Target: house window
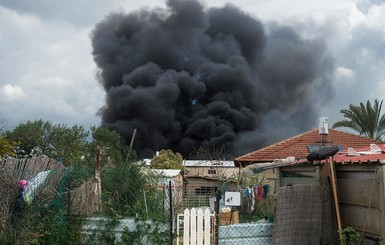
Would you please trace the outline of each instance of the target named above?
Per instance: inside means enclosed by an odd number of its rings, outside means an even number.
[[[216,174],[216,170],[214,169],[208,169],[208,174],[215,175]]]
[[[205,196],[213,194],[216,192],[216,187],[208,187],[203,186],[195,189],[195,194],[198,195],[205,195]]]

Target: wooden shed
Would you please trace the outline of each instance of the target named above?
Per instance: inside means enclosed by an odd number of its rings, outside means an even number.
[[[350,226],[365,236],[374,240],[385,240],[385,185],[384,181],[385,177],[384,169],[385,159],[385,148],[384,144],[371,144],[366,147],[358,149],[348,148],[347,150],[338,152],[332,159],[334,163],[336,171],[338,195],[342,227]],[[278,186],[281,186],[306,184],[311,185],[322,185],[325,180],[322,176],[325,160],[317,162],[296,164],[284,166],[279,168]]]

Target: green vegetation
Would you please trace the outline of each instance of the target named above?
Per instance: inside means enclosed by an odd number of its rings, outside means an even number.
[[[183,156],[179,153],[174,153],[171,149],[165,150],[164,149],[159,152],[159,155],[155,156],[151,161],[151,168],[156,169],[175,169],[184,170],[184,166],[182,165],[183,161]]]
[[[341,232],[342,235],[341,240],[341,244],[346,245],[354,245],[356,241],[360,240],[361,236],[361,233],[357,232],[356,230],[351,227],[348,226],[348,227],[342,229]]]
[[[333,128],[346,127],[352,129],[360,134],[369,138],[380,140],[383,139],[383,135],[385,131],[385,116],[383,113],[381,116],[381,110],[383,101],[380,102],[380,101],[376,99],[373,106],[370,101],[367,101],[366,105],[361,102],[359,106],[350,104],[348,109],[344,109],[340,111],[343,115],[347,119],[339,121],[333,124]]]
[[[96,180],[95,175],[98,158],[100,165],[100,169],[102,192],[102,210],[95,214],[115,220],[102,235],[95,234],[94,238],[99,239],[97,243],[102,244],[112,244],[115,240],[114,226],[121,217],[137,218],[136,229],[123,231],[122,242],[126,244],[136,244],[137,238],[145,234],[149,233],[146,239],[154,244],[163,244],[165,239],[169,239],[167,231],[159,229],[168,221],[168,214],[161,205],[165,200],[165,191],[156,187],[159,176],[150,172],[142,171],[142,166],[137,163],[135,151],[121,144],[121,140],[118,132],[102,127],[92,127],[90,132],[86,131],[83,127],[75,125],[71,127],[63,124],[56,125],[42,120],[22,122],[12,130],[4,132],[0,135],[0,156],[15,156],[19,158],[27,158],[45,156],[60,161],[65,168],[59,183],[48,186],[41,190],[30,205],[19,215],[15,218],[11,207],[17,195],[17,180],[18,176],[8,172],[0,171],[0,178],[4,180],[0,186],[0,191],[2,198],[0,202],[0,223],[3,224],[0,234],[0,244],[74,244],[89,243],[82,240],[81,230],[86,218],[85,211],[93,209],[93,200],[95,193]],[[150,220],[156,225],[150,229],[145,222]],[[179,159],[179,155],[175,154],[172,158]]]
[[[18,145],[17,142],[9,142],[6,136],[2,135],[4,136],[0,136],[0,157],[7,156],[12,156],[10,157],[16,156],[15,152],[13,151],[17,146]]]

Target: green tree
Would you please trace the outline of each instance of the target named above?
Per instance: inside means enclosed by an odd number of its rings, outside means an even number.
[[[350,128],[356,131],[361,135],[377,140],[381,140],[385,131],[385,114],[381,115],[381,111],[383,100],[380,101],[376,99],[373,106],[369,100],[368,100],[366,104],[360,103],[360,105],[356,105],[350,104],[348,109],[344,109],[340,111],[343,115],[347,119],[339,121],[333,124],[333,128],[344,127]]]
[[[48,141],[48,137],[50,130],[52,126],[50,122],[45,122],[41,120],[29,121],[20,124],[16,126],[14,130],[8,131],[6,132],[7,138],[11,141],[19,142],[19,146],[17,152],[18,156],[28,156],[45,152],[47,152],[51,149]]]
[[[0,157],[5,156],[14,156],[16,155],[14,151],[13,150],[17,145],[17,143],[15,142],[9,142],[5,135],[1,136],[0,137]]]
[[[151,168],[156,169],[177,169],[184,170],[184,166],[182,165],[183,161],[183,156],[179,153],[174,153],[172,150],[168,149],[166,150],[164,149],[160,151],[158,155],[153,158],[150,163],[151,164]]]
[[[81,126],[76,125],[69,127],[65,124],[60,124],[54,125],[48,121],[38,120],[21,123],[13,130],[5,132],[8,138],[11,142],[19,142],[17,153],[20,156],[46,155],[53,158],[61,160],[64,164],[69,165],[75,164],[82,160],[82,159],[86,153],[88,144],[87,139],[89,133]]]
[[[115,130],[111,130],[105,127],[93,127],[91,128],[93,140],[91,144],[91,152],[95,152],[98,145],[101,151],[100,154],[102,159],[101,160],[102,163],[106,163],[108,161],[112,161],[115,165],[124,164],[130,162],[136,161],[136,155],[134,151],[127,146],[123,145],[121,142],[121,137]]]
[[[49,148],[47,154],[56,159],[63,161],[64,164],[69,165],[77,164],[82,163],[83,158],[87,154],[88,146],[87,138],[89,134],[82,126],[75,125],[71,127],[69,127],[65,124],[52,125],[48,133],[47,142],[48,140]]]

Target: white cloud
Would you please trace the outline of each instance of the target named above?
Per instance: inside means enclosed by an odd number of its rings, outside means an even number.
[[[3,96],[4,95],[6,100],[11,101],[17,100],[26,97],[26,95],[24,92],[22,87],[15,85],[7,84],[2,87]]]
[[[354,80],[354,71],[348,68],[344,67],[338,67],[335,72],[335,77],[337,81],[352,81],[353,78]]]

